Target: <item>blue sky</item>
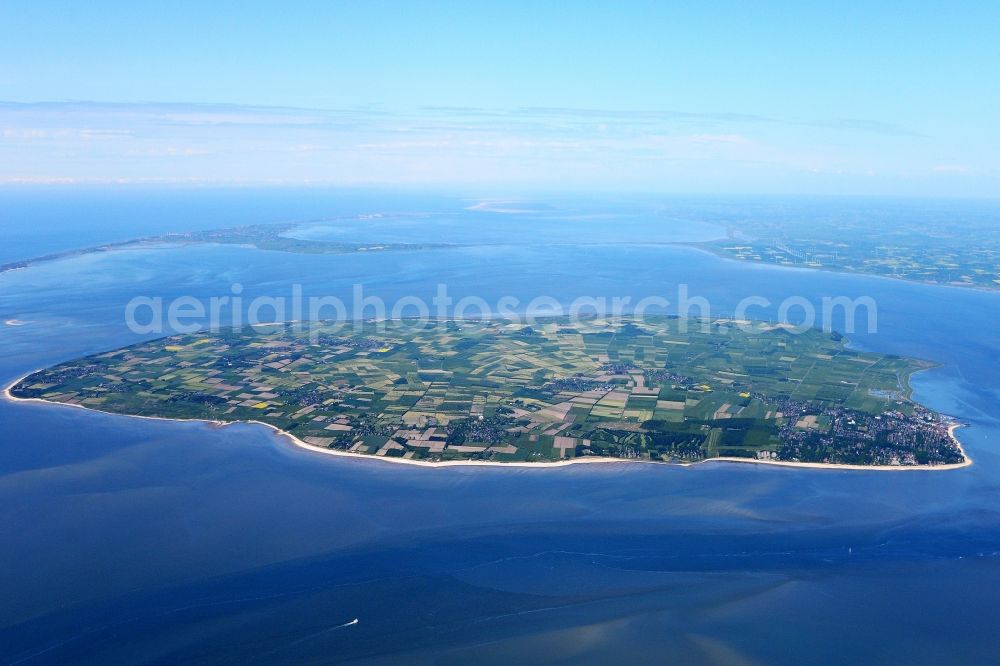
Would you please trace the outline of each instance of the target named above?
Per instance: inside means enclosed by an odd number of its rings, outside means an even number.
[[[378,2],[261,4],[173,2],[151,9],[143,3],[6,1],[0,7],[0,182],[148,182],[388,184],[514,189],[593,189],[677,192],[901,194],[1000,195],[1000,3],[792,3]]]

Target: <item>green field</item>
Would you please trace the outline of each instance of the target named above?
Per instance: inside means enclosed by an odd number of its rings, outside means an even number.
[[[813,330],[801,332],[767,324],[661,318],[639,321],[595,319],[578,322],[556,319],[532,324],[480,321],[386,322],[351,325],[271,325],[170,337],[84,358],[35,373],[12,388],[15,397],[40,398],[116,413],[177,418],[266,422],[313,445],[373,455],[423,460],[553,461],[588,456],[665,461],[695,461],[718,456],[773,460],[884,465],[927,465],[962,462],[962,455],[949,437],[944,419],[909,400],[908,376],[929,363],[849,350],[839,335]]]
[[[872,219],[862,216],[821,218],[800,222],[781,220],[747,220],[729,228],[731,238],[699,244],[705,248],[727,257],[762,263],[883,276],[918,282],[994,290],[1000,288],[1000,237],[995,233],[996,222],[993,218],[966,220],[945,216],[940,219],[924,219],[917,225],[896,219]]]

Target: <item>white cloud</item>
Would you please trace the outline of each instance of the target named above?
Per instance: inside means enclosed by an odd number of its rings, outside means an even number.
[[[0,104],[0,178],[4,182],[150,182],[404,184],[524,184],[534,186],[629,188],[654,189],[667,181],[675,189],[746,191],[783,188],[798,178],[839,188],[846,178],[890,185],[920,176],[938,183],[970,183],[974,178],[949,178],[947,174],[987,175],[998,171],[982,164],[974,170],[959,161],[939,165],[927,159],[929,138],[899,133],[873,132],[870,122],[832,128],[744,114],[606,111],[571,109],[424,109],[395,113],[364,109],[319,110],[246,107],[231,105],[54,103],[42,104]],[[865,132],[854,141],[846,137],[852,131]]]
[[[92,140],[126,138],[132,136],[132,131],[126,130],[87,128],[49,128],[27,127],[5,127],[2,132],[3,138],[14,140],[42,140],[65,139],[75,139]]]
[[[686,137],[688,140],[694,143],[712,143],[725,144],[748,145],[754,142],[746,137],[738,134],[697,134]]]
[[[961,164],[940,164],[933,167],[932,171],[936,173],[949,174],[966,174],[971,172],[972,170],[969,166]]]

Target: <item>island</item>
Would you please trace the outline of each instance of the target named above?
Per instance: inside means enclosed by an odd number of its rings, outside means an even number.
[[[403,250],[407,251],[454,248],[465,246],[450,243],[346,242],[302,240],[289,235],[304,222],[261,224],[202,231],[167,233],[63,251],[0,264],[0,273],[27,268],[35,265],[74,257],[115,251],[175,247],[204,244],[230,245],[263,250],[301,254],[330,254],[371,253]],[[323,220],[323,222],[335,222],[335,220]]]
[[[45,401],[134,416],[267,424],[308,449],[420,464],[539,464],[623,460],[687,464],[715,459],[774,464],[896,469],[946,469],[970,464],[953,432],[957,423],[911,400],[910,375],[933,366],[930,362],[853,350],[839,333],[749,321],[662,318],[543,319],[530,324],[484,320],[401,320],[336,323],[281,323],[172,336],[82,358],[30,374],[7,388],[9,398]]]
[[[783,266],[872,275],[915,282],[990,290],[1000,290],[1000,242],[994,233],[995,218],[964,220],[923,220],[919,226],[897,219],[877,219],[877,223],[865,216],[844,219],[819,217],[797,222],[780,218],[743,220],[736,224],[728,224],[723,238],[701,242],[657,241],[646,243],[652,246],[684,246],[697,248],[730,259]],[[373,214],[364,216],[249,225],[211,230],[160,234],[70,250],[0,264],[0,273],[26,268],[38,264],[90,254],[128,250],[179,247],[202,244],[228,245],[277,252],[317,255],[371,254],[400,251],[466,249],[499,245],[480,241],[472,243],[375,241],[357,242],[295,238],[295,233],[304,226],[336,228],[342,222],[364,220],[373,238],[394,236],[390,231],[380,231],[380,223],[408,216],[388,214]],[[496,208],[507,213],[528,213],[532,211],[510,208]],[[520,238],[519,243],[537,244],[529,238]],[[494,210],[473,206],[471,210]]]

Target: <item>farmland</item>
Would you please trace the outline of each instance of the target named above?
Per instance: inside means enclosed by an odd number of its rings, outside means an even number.
[[[587,457],[605,457],[670,462],[693,462],[715,457],[775,461],[904,466],[962,463],[963,455],[947,432],[947,420],[910,400],[908,377],[929,363],[851,350],[839,334],[749,322],[664,319],[540,320],[529,325],[503,321],[395,321],[352,324],[279,324],[173,336],[79,359],[29,375],[10,389],[15,398],[37,398],[121,414],[233,422],[260,420],[312,446],[374,456],[433,462],[468,460],[541,463]]]
[[[925,217],[918,226],[895,218],[875,219],[863,216],[811,219],[807,222],[769,219],[745,221],[729,228],[729,238],[698,244],[719,255],[745,261],[853,273],[869,274],[926,283],[994,290],[1000,288],[1000,245],[994,232],[996,221],[991,217],[957,221],[950,218]]]

